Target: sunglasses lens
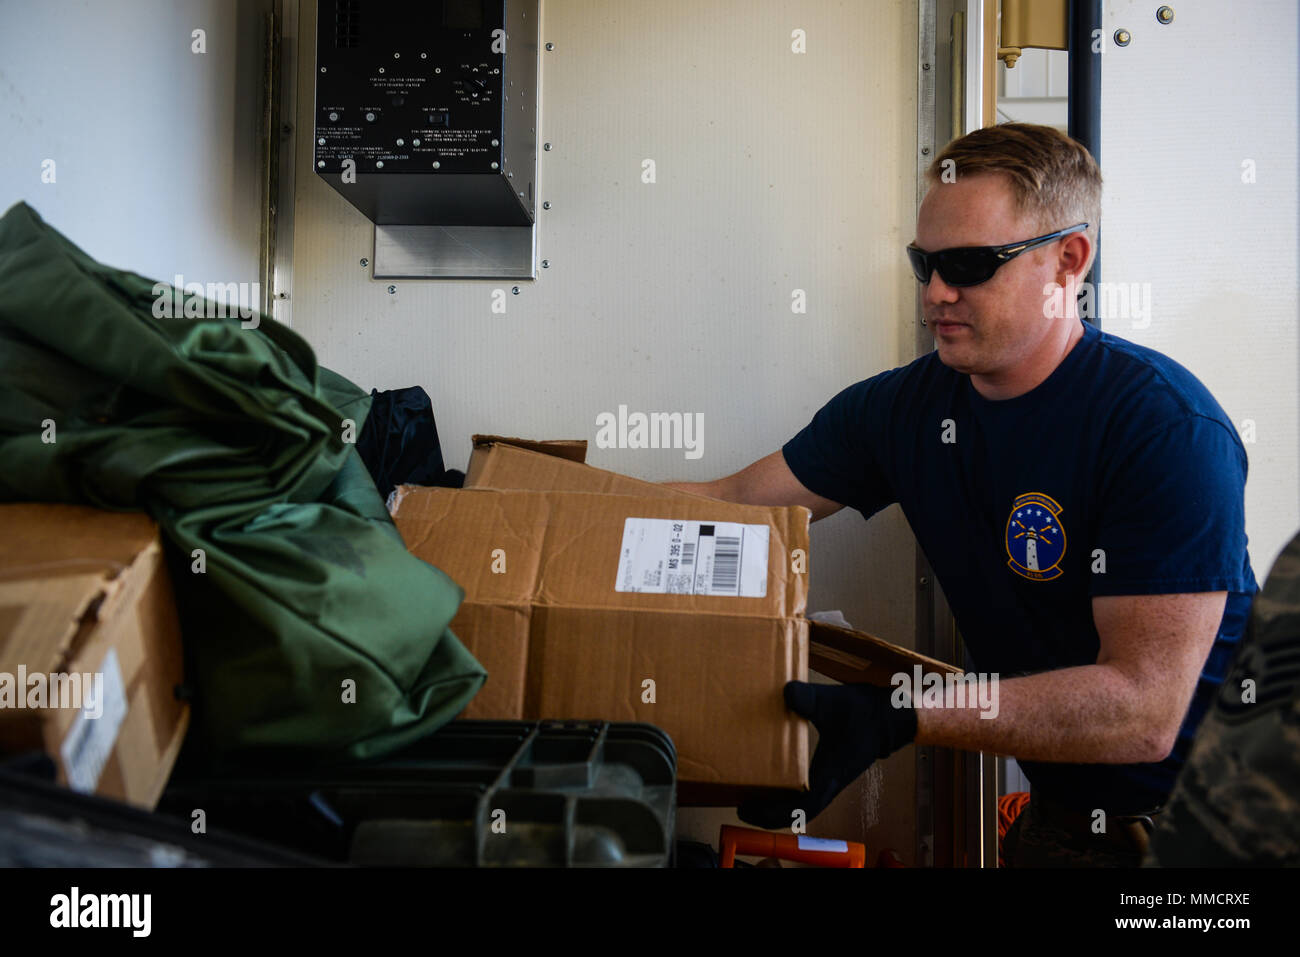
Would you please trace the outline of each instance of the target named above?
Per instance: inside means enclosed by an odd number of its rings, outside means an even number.
[[[992,253],[983,249],[954,249],[940,252],[936,256],[938,270],[945,283],[954,286],[965,286],[976,285],[986,281],[996,272],[1000,262]]]
[[[932,268],[929,264],[927,254],[921,250],[911,247],[907,247],[906,251],[915,276],[921,283],[928,283]]]
[[[933,270],[937,271],[947,285],[958,287],[977,285],[990,279],[1002,263],[994,251],[984,248],[956,248],[927,253],[910,245],[906,250],[914,275],[923,284],[929,284]]]

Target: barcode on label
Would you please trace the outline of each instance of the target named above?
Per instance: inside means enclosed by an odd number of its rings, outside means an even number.
[[[709,591],[721,591],[733,593],[737,590],[740,558],[740,537],[716,536],[713,573]]]
[[[683,543],[681,562],[682,566],[692,565],[694,561],[696,545],[693,542]]]

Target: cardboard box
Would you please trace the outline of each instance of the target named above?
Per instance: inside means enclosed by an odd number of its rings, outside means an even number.
[[[189,708],[173,694],[182,677],[182,646],[174,601],[156,525],[145,515],[66,505],[0,504],[0,694],[0,749],[12,752],[43,748],[56,762],[60,784],[152,810],[163,790],[188,726]]]
[[[807,725],[783,706],[783,684],[807,678],[806,576],[790,572],[790,551],[807,548],[808,510],[801,508],[763,508],[722,503],[700,497],[662,498],[564,491],[422,488],[402,485],[394,495],[394,519],[411,552],[443,570],[467,591],[451,628],[489,672],[488,682],[463,715],[468,718],[571,718],[651,722],[669,733],[678,749],[678,780],[749,787],[805,787],[808,758]],[[677,522],[698,548],[689,571],[699,570],[706,588],[720,583],[743,594],[682,594],[619,590],[671,573],[655,563]],[[736,553],[723,543],[736,526],[745,526]]]
[[[576,490],[692,500],[712,500],[655,483],[584,465],[586,442],[582,440],[555,440],[539,441],[492,435],[473,435],[473,448],[464,487],[490,487],[506,489]],[[859,631],[810,620],[810,664],[815,671],[843,682],[866,682],[889,686],[890,677],[901,670],[909,673],[919,663],[925,673],[961,673],[961,669]]]

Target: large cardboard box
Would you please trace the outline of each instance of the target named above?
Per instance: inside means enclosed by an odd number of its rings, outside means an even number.
[[[411,552],[446,572],[466,590],[466,598],[450,627],[489,671],[488,682],[463,715],[472,718],[572,718],[651,722],[670,733],[678,750],[678,780],[741,787],[806,787],[808,725],[785,708],[781,689],[787,681],[807,679],[806,575],[791,570],[791,553],[808,550],[808,509],[741,506],[694,496],[634,496],[581,491],[417,488],[403,485],[393,496],[394,519]]]
[[[165,786],[188,725],[189,709],[173,693],[182,680],[182,652],[178,619],[157,528],[147,516],[66,505],[0,505],[0,749],[11,752],[43,748],[56,762],[60,784],[152,810]]]

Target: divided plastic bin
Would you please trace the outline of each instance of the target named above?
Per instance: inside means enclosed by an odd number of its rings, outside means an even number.
[[[653,725],[594,721],[456,721],[407,750],[379,761],[294,773],[251,772],[240,776],[172,781],[158,809],[188,819],[195,808],[204,809],[208,824],[338,862],[369,866],[669,866],[674,842],[676,799],[676,751],[668,735]]]

